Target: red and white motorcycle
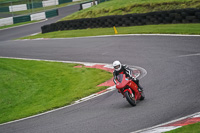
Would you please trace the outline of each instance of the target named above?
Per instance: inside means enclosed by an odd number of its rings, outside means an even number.
[[[139,100],[144,100],[145,96],[143,91],[141,92],[138,91],[138,87],[137,84],[130,79],[128,78],[126,78],[125,74],[119,74],[117,77],[116,83],[116,87],[121,94],[125,97],[126,97],[127,101],[133,106],[136,106],[136,102]]]

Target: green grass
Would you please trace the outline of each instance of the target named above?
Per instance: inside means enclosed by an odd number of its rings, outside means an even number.
[[[74,68],[75,64],[57,63],[53,62],[37,61],[26,60],[8,59],[0,58],[0,119],[0,123],[2,123],[13,120],[25,117],[39,113],[56,108],[72,103],[74,101],[106,88],[104,87],[97,87],[97,85],[111,78],[112,74],[108,72],[99,69],[87,68]]]
[[[200,122],[198,123],[193,124],[185,126],[184,126],[180,128],[167,132],[165,133],[200,133]]]
[[[27,22],[18,23],[11,25],[1,26],[0,29],[4,29],[13,27],[23,25],[33,23],[38,22],[40,21],[29,21]]]
[[[118,34],[196,34],[200,35],[200,23],[196,24],[179,24],[153,25],[138,26],[126,27],[116,27]],[[81,37],[89,36],[108,35],[114,35],[114,29],[112,28],[97,28],[95,29],[91,29],[73,30],[59,31],[42,34],[41,33],[34,36],[29,36],[21,38],[19,39],[26,39],[45,38],[62,38]]]
[[[90,8],[82,10],[78,12],[72,14],[61,19],[61,21],[64,20],[68,20],[84,18],[92,18],[104,16],[115,15],[121,15],[135,13],[144,13],[156,11],[170,10],[174,9],[193,8],[200,8],[200,1],[198,0],[109,0],[111,1],[104,2]]]

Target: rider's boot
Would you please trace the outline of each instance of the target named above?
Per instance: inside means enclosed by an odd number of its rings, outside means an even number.
[[[139,83],[138,84],[138,89],[140,93],[141,91],[142,93],[143,89]]]
[[[139,83],[139,80],[137,79],[133,79],[133,81],[137,84],[138,88],[138,91],[141,92],[143,91],[143,89]]]

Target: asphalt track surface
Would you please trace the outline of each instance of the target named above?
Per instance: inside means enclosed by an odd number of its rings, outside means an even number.
[[[0,41],[10,40],[13,39],[29,35],[32,35],[30,34],[41,32],[41,26],[48,24],[54,23],[55,22],[66,16],[75,12],[79,10],[80,6],[80,4],[75,4],[77,5],[66,6],[68,7],[63,7],[58,9],[59,11],[59,16],[53,17],[54,18],[50,18],[46,21],[37,23],[29,25],[22,26],[8,29],[4,30],[0,30]]]
[[[57,111],[33,118],[13,123],[0,126],[0,132],[5,133],[75,133],[79,132],[86,133],[103,133],[107,132],[112,133],[126,133],[146,128],[198,112],[200,111],[200,98],[199,83],[200,75],[199,71],[200,61],[200,37],[158,36],[135,36],[82,38],[70,39],[48,40],[10,41],[9,40],[35,33],[41,31],[40,27],[45,24],[55,22],[61,18],[78,10],[80,5],[75,5],[59,9],[60,16],[47,20],[47,21],[25,26],[4,30],[0,30],[0,56],[11,57],[55,60],[74,61],[104,63],[112,63],[115,59],[119,60],[123,63],[142,67],[146,69],[148,74],[143,78],[140,81],[145,90],[146,98],[144,101],[138,103],[136,107],[131,107],[128,103],[121,95],[114,91],[88,101]]]
[[[142,67],[147,70],[147,75],[140,80],[141,84],[145,89],[146,99],[138,103],[136,107],[131,107],[127,101],[116,91],[113,91],[88,101],[57,111],[33,118],[13,123],[0,126],[0,132],[5,133],[37,133],[75,133],[79,132],[84,133],[103,133],[107,132],[112,133],[126,133],[146,128],[185,116],[191,114],[195,113],[200,111],[200,93],[199,89],[200,73],[199,74],[200,66],[200,37],[184,36],[185,37],[175,36],[150,36],[125,36],[82,38],[70,39],[48,40],[11,41],[6,41],[0,42],[0,56],[9,57],[29,58],[54,60],[75,61],[105,63],[112,63],[115,59],[119,60],[123,63]]]

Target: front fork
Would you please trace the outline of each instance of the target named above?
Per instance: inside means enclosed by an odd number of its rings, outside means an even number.
[[[133,99],[134,97],[133,91],[129,88],[127,89],[126,89],[123,91],[124,95],[127,90],[131,95]]]

